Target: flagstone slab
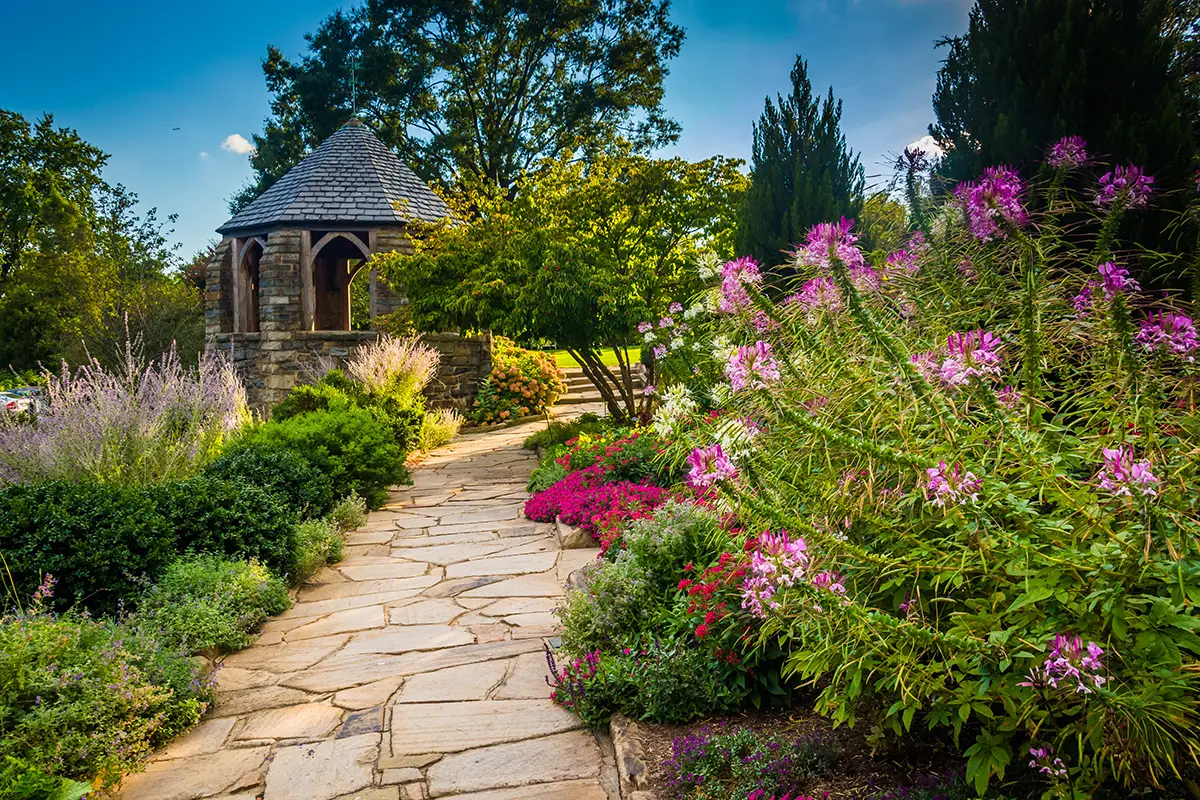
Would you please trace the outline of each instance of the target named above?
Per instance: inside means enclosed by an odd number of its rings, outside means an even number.
[[[395,608],[388,612],[388,625],[418,625],[445,624],[466,613],[466,609],[459,605],[453,599],[443,598],[436,598],[418,602]]]
[[[386,613],[382,605],[373,605],[333,613],[296,628],[286,634],[286,639],[290,642],[342,633],[351,632],[383,627],[386,623]]]
[[[608,800],[608,796],[601,786],[598,780],[581,780],[526,786],[521,787],[447,796],[447,800],[464,800],[468,797],[472,800]]]
[[[542,573],[515,577],[468,590],[464,594],[471,597],[558,597],[563,594],[563,584],[553,573]]]
[[[446,756],[427,770],[430,794],[434,797],[533,784],[598,777],[602,757],[593,735],[584,730],[477,749]]]
[[[333,698],[333,704],[342,708],[357,710],[384,705],[397,691],[404,682],[404,678],[400,676],[392,676],[363,685],[337,692]]]
[[[227,792],[241,786],[243,776],[261,768],[271,751],[268,747],[223,750],[214,753],[150,763],[144,772],[129,775],[122,782],[121,800],[198,800]]]
[[[428,568],[427,564],[413,561],[403,561],[385,556],[391,563],[340,565],[336,569],[352,581],[366,581],[396,578],[406,578],[419,576],[424,574]]]
[[[421,593],[421,587],[397,591],[377,592],[317,601],[308,601],[302,591],[298,602],[277,619],[303,617],[311,619],[339,611],[382,604],[391,604],[411,598]]]
[[[391,719],[391,742],[393,755],[435,752],[457,752],[571,730],[583,726],[579,718],[555,705],[548,700],[475,701],[444,703],[403,704],[394,706]],[[493,783],[488,789],[506,785]],[[562,777],[582,777],[575,774]]]
[[[206,720],[153,756],[153,760],[166,760],[189,757],[217,752],[220,748],[237,722],[236,718]]]
[[[413,589],[420,590],[433,586],[441,580],[440,569],[438,573],[406,578],[354,581],[317,587],[304,593],[304,601],[318,601],[330,599],[340,599],[367,594],[373,594],[409,590]]]
[[[455,597],[471,590],[504,580],[501,576],[479,576],[475,577],[446,580],[423,592],[424,597],[436,598]]]
[[[515,575],[544,572],[554,567],[558,554],[554,552],[541,552],[530,554],[482,558],[449,565],[446,569],[446,578],[466,577],[484,575]],[[556,578],[556,583],[562,585]]]
[[[248,716],[234,737],[239,740],[278,739],[315,739],[324,737],[331,733],[342,720],[344,711],[327,704],[317,703],[309,703],[258,712]]]
[[[551,690],[548,680],[550,673],[544,652],[523,654],[510,662],[510,671],[503,684],[493,692],[492,699],[502,700],[513,699],[535,699],[548,698]]]
[[[273,684],[278,680],[278,676],[272,673],[258,670],[249,670],[223,664],[215,671],[215,687],[218,692],[230,692],[252,688],[256,688]]]
[[[214,707],[210,712],[213,716],[220,717],[237,716],[260,710],[306,703],[313,699],[309,694],[294,688],[276,685],[227,693],[219,693]]]
[[[471,511],[450,514],[440,518],[440,525],[445,526],[504,521],[518,519],[522,506],[517,503],[507,507],[492,507]]]
[[[409,626],[393,626],[383,629],[356,634],[340,653],[345,656],[350,656],[367,653],[396,654],[419,650],[432,650],[474,643],[474,637],[464,630],[446,625],[411,625]]]
[[[425,547],[414,552],[406,547],[396,552],[396,556],[442,565],[447,565],[470,559],[482,558],[506,549],[507,543],[494,539],[489,539],[479,543],[458,543]]]
[[[230,666],[280,673],[292,672],[313,666],[343,646],[350,638],[345,635],[336,635],[295,642],[287,642],[279,644],[249,648],[227,656],[222,664]]]
[[[553,628],[558,622],[557,617],[551,612],[531,612],[533,613],[519,614],[504,617],[503,622],[511,626]]]
[[[499,685],[509,670],[509,661],[498,660],[479,664],[471,664],[418,674],[410,677],[396,699],[396,703],[421,703],[484,700],[492,689]]]
[[[366,734],[347,738],[280,748],[275,754],[267,773],[264,800],[329,800],[371,787],[373,780],[373,766],[378,756],[380,734]]]
[[[562,597],[511,597],[492,600],[488,601],[484,598],[459,598],[459,602],[467,601],[476,602],[487,602],[487,605],[479,609],[480,613],[490,617],[504,617],[512,615],[552,611],[562,603]]]
[[[394,526],[389,525],[375,530],[365,530],[361,529],[346,535],[346,543],[353,546],[360,545],[384,544],[390,541],[395,532]]]
[[[473,530],[468,532],[452,533],[434,536],[423,532],[417,535],[395,537],[392,541],[393,555],[409,558],[421,558],[420,553],[429,548],[449,545],[492,542],[497,541],[497,536],[494,532]]]
[[[281,683],[289,688],[320,694],[340,691],[361,686],[401,675],[400,668],[405,662],[406,656],[390,656],[375,654],[364,654],[353,656],[346,656],[339,654],[317,668],[297,672],[282,678]]]
[[[428,528],[438,525],[438,517],[401,515],[394,520],[395,526],[406,530]]]

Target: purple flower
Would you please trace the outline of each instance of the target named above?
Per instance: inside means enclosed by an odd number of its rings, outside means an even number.
[[[660,319],[659,324],[659,328],[666,328],[673,327],[675,323],[673,319],[669,316],[665,316]]]
[[[764,618],[769,610],[777,610],[781,607],[775,596],[780,588],[793,586],[798,580],[802,580],[808,564],[805,541],[802,537],[791,541],[786,532],[782,530],[777,535],[767,531],[758,538],[758,546],[752,555],[748,574],[741,586],[742,608],[754,616]]]
[[[1048,744],[1043,746],[1029,749],[1029,754],[1033,757],[1028,766],[1051,778],[1065,778],[1067,774],[1066,766],[1062,760],[1054,756],[1054,748]]]
[[[762,280],[759,264],[751,257],[742,257],[729,262],[722,268],[721,296],[718,302],[718,309],[724,313],[733,313],[751,307],[753,303],[746,286],[761,284]]]
[[[1061,684],[1074,684],[1076,693],[1089,694],[1106,683],[1107,679],[1098,673],[1103,672],[1103,664],[1100,657],[1105,653],[1097,644],[1089,641],[1085,648],[1080,637],[1067,634],[1057,634],[1052,651],[1041,665],[1030,670],[1027,680],[1017,685],[1030,687],[1059,689]]]
[[[918,261],[918,254],[914,251],[906,249],[901,249],[889,254],[886,259],[886,271],[889,275],[895,273],[916,274],[920,268]]]
[[[834,259],[839,260],[849,271],[866,266],[864,256],[856,244],[858,237],[850,232],[855,222],[843,216],[839,222],[820,223],[812,227],[808,233],[804,244],[799,246],[793,254],[798,265],[818,268],[824,270],[829,270]]]
[[[969,383],[972,378],[999,375],[1001,359],[996,351],[1000,343],[999,337],[983,330],[975,330],[970,332],[949,334],[947,342],[947,358],[943,360],[940,369],[940,378],[946,386],[959,386]]]
[[[1125,207],[1132,208],[1146,207],[1151,194],[1154,177],[1145,174],[1141,168],[1131,164],[1123,167],[1118,167],[1102,176],[1099,182],[1099,190],[1096,196],[1096,203],[1103,206],[1109,206],[1119,202]]]
[[[666,356],[668,351],[667,347],[662,345],[658,345],[653,348],[653,355],[656,360],[660,360]]]
[[[683,305],[679,302],[672,302],[668,308],[668,312],[673,314],[683,312]]]
[[[936,354],[932,351],[928,351],[921,353],[915,353],[910,356],[910,362],[919,373],[930,383],[939,383],[941,379],[940,368]]]
[[[960,464],[956,463],[952,470],[947,468],[946,462],[940,461],[937,467],[926,469],[928,480],[926,490],[934,505],[944,508],[947,504],[956,505],[964,503],[968,500],[974,503],[978,498],[978,493],[983,483],[971,472],[963,472]]]
[[[878,272],[873,268],[867,265],[854,267],[849,270],[850,279],[852,284],[861,292],[875,292],[879,290],[882,284],[882,279]]]
[[[777,381],[780,376],[777,364],[773,358],[771,346],[767,343],[760,340],[755,345],[739,347],[736,353],[730,358],[725,370],[734,391],[740,391],[747,388],[754,389],[766,388],[769,382]]]
[[[1138,488],[1144,496],[1156,496],[1159,479],[1150,471],[1150,462],[1146,460],[1134,462],[1132,448],[1122,445],[1114,449],[1103,448],[1104,466],[1096,475],[1100,488],[1110,491],[1115,495],[1131,496],[1131,486]]]
[[[1154,352],[1160,349],[1165,349],[1177,355],[1185,357],[1188,362],[1193,362],[1195,357],[1191,354],[1200,346],[1193,320],[1185,315],[1169,312],[1159,312],[1157,316],[1153,315],[1140,323],[1140,329],[1136,338],[1148,352]]]
[[[725,454],[720,444],[715,444],[707,448],[695,448],[687,460],[691,468],[688,475],[689,483],[694,487],[703,489],[721,481],[730,481],[736,478],[738,474],[737,468]]]
[[[1014,388],[1012,385],[1005,385],[997,394],[997,399],[1000,404],[1011,410],[1016,408],[1020,403],[1022,399],[1022,393]]]
[[[833,312],[841,311],[843,305],[840,291],[834,281],[829,276],[819,276],[804,283],[799,292],[790,296],[783,301],[784,305],[799,305],[810,317],[818,310]]]
[[[643,394],[647,396],[654,396],[657,392],[656,386],[653,384],[646,384],[643,389]]]
[[[1097,266],[1102,278],[1101,285],[1107,298],[1110,302],[1116,295],[1139,290],[1141,286],[1131,277],[1127,268],[1110,261]]]
[[[1086,141],[1080,136],[1073,135],[1062,138],[1051,147],[1046,161],[1052,168],[1066,170],[1074,169],[1086,164],[1088,160],[1088,155],[1086,151]]]
[[[647,321],[643,321],[638,324],[637,328],[638,332],[644,334],[652,331],[654,326],[651,322]]]
[[[988,241],[994,238],[1007,238],[1007,233],[1001,222],[1018,229],[1028,223],[1028,215],[1021,202],[1024,186],[1023,182],[1017,173],[1007,166],[986,168],[982,178],[977,182],[963,182],[956,188],[955,193],[966,212],[971,233],[981,241]]]
[[[827,571],[822,571],[814,576],[812,580],[814,587],[841,595],[845,595],[846,591],[843,581],[844,579],[837,572]]]

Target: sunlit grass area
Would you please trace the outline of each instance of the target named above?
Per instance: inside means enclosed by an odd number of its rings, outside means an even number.
[[[564,368],[579,367],[578,362],[565,350],[561,350],[548,351],[555,359],[559,367]],[[600,350],[600,354],[603,364],[614,367],[619,366],[616,353],[611,349]],[[639,359],[640,355],[637,350],[627,350],[626,353],[631,362],[635,362]]]

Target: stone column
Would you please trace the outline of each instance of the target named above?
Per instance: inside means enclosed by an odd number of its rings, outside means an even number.
[[[205,269],[205,322],[206,336],[211,337],[219,333],[227,333],[233,331],[232,287],[231,240],[226,238],[221,241]]]

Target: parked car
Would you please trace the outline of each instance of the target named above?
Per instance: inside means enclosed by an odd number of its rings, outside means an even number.
[[[28,411],[36,413],[41,403],[42,389],[35,387],[21,387],[0,392],[0,411],[4,411],[16,413]]]

